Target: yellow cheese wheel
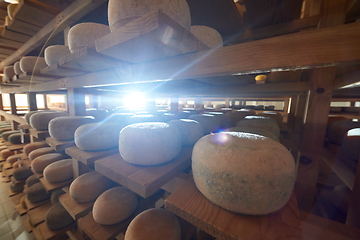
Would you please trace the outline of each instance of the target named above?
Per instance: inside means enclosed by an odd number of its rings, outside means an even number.
[[[32,142],[34,143],[29,143],[24,146],[23,149],[23,151],[28,157],[30,153],[34,150],[45,147],[49,147],[49,145],[45,142]]]
[[[46,154],[53,153],[56,151],[53,148],[49,147],[41,147],[43,148],[39,148],[32,151],[30,153],[28,156],[30,160],[33,160],[39,156]]]
[[[50,164],[62,159],[65,159],[66,156],[60,153],[48,153],[50,154],[46,154],[36,157],[31,163],[31,168],[36,172],[41,172]]]
[[[52,163],[45,167],[44,171],[43,172],[44,178],[50,182],[54,182],[52,183],[64,181],[73,178],[73,168],[72,159],[64,159]]]
[[[47,47],[44,52],[44,58],[47,65],[50,66],[58,64],[60,59],[67,56],[71,53],[68,46],[62,45],[54,45]]]
[[[41,68],[42,69],[45,68],[48,66],[45,61],[45,59],[41,57],[31,56],[25,56],[20,59],[20,68],[22,72],[39,72]]]

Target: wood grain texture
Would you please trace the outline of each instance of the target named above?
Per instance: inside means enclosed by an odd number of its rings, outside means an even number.
[[[65,149],[65,153],[75,159],[89,166],[93,166],[94,162],[99,159],[102,158],[112,155],[119,154],[119,152],[118,148],[108,150],[104,151],[100,151],[92,152],[84,151],[80,149],[76,146],[72,146]]]
[[[80,218],[85,217],[88,213],[92,211],[93,206],[94,202],[80,203],[74,201],[71,197],[69,193],[64,193],[66,194],[62,194],[59,198],[59,200],[62,205],[66,210],[73,218],[74,220],[78,220]]]
[[[74,179],[70,179],[65,181],[54,183],[52,183],[48,181],[43,177],[39,179],[41,180],[40,181],[44,186],[44,187],[48,193],[51,193],[57,190],[62,189],[62,188],[70,185],[73,180]]]
[[[75,145],[75,142],[73,140],[69,141],[59,141],[51,137],[47,137],[49,138],[46,138],[46,143],[56,151],[63,151],[67,148]]]
[[[24,196],[24,193],[22,192],[18,194],[11,197],[11,199],[15,205],[21,204],[20,203],[21,198]]]
[[[232,213],[213,204],[200,193],[196,187],[192,179],[190,179],[175,192],[168,197],[165,201],[165,208],[179,216],[197,227],[215,237],[221,239],[271,239],[303,239],[300,227],[300,219],[295,196],[293,195],[285,207],[274,213],[264,216],[251,216]]]
[[[155,166],[140,166],[131,164],[122,159],[120,155],[115,155],[103,158],[99,160],[95,161],[95,170],[112,180],[129,189],[141,196],[145,198],[150,196],[160,189],[164,184],[191,165],[191,161],[192,147],[187,147],[182,149],[179,155],[171,161],[167,163]]]
[[[19,42],[24,43],[30,39],[31,37],[31,36],[17,32],[9,30],[10,29],[5,29],[2,35],[0,35],[4,38],[15,41]]]
[[[34,227],[38,226],[41,223],[45,221],[45,216],[48,211],[52,206],[53,205],[49,202],[48,202],[44,204],[27,212],[28,219],[33,228]]]
[[[23,208],[24,207],[20,204],[19,204],[15,205],[16,212],[17,211],[19,214],[21,216],[25,215],[27,213],[27,209]]]
[[[32,36],[36,34],[41,28],[41,27],[35,25],[19,20],[7,20],[6,23],[8,29],[13,31],[16,32],[20,32],[20,33]]]
[[[43,240],[55,240],[60,238],[60,236],[65,236],[67,231],[76,227],[76,222],[75,222],[68,226],[64,228],[57,230],[50,230],[47,226],[45,222],[42,223],[35,228],[39,231],[39,232]],[[35,232],[34,233],[35,235]]]

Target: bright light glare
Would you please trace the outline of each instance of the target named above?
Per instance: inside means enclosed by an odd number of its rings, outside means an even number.
[[[126,95],[123,99],[123,103],[125,107],[132,108],[136,108],[145,107],[146,101],[146,97],[141,93],[134,93]]]

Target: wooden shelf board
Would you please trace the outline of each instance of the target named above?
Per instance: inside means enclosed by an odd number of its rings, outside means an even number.
[[[49,202],[50,202],[50,199],[46,199],[46,200],[34,203],[32,203],[26,198],[25,197],[25,201],[28,211],[29,211],[36,208]]]
[[[43,74],[56,76],[60,78],[67,77],[82,75],[88,73],[87,71],[83,71],[81,70],[68,68],[63,66],[59,66],[58,64],[54,65],[42,69],[39,71]]]
[[[208,49],[208,47],[201,42],[193,35],[161,11],[154,11],[140,17],[95,41],[96,49],[99,52],[127,62],[136,63],[158,59]],[[169,30],[172,32],[171,38],[168,42],[164,43],[164,38],[166,38]],[[137,32],[133,30],[137,28]]]
[[[8,196],[11,197],[12,197],[21,193],[22,192],[14,192],[10,189],[8,189]]]
[[[118,148],[102,151],[98,151],[94,152],[84,151],[75,146],[73,146],[65,149],[65,153],[75,159],[89,166],[93,165],[95,161],[101,158],[116,154],[119,154],[119,152]]]
[[[224,239],[263,239],[266,235],[266,239],[275,239],[284,238],[302,239],[302,233],[300,227],[300,219],[296,199],[294,194],[284,208],[274,213],[263,216],[251,216],[234,213],[215,205],[205,198],[196,187],[193,179],[189,179],[186,183],[182,185],[179,189],[168,197],[165,201],[165,208],[189,222],[204,231],[217,238]]]
[[[12,165],[10,163],[6,162],[3,164],[3,169],[5,170],[12,169]]]
[[[13,151],[22,150],[25,145],[29,143],[24,143],[22,144],[11,144],[8,146],[8,150]]]
[[[44,139],[50,136],[48,131],[39,131],[35,129],[30,129],[29,131],[31,136],[35,137],[39,139]]]
[[[23,166],[24,166],[28,168],[31,168],[31,160],[29,159],[23,159],[25,160],[21,160],[22,167]]]
[[[58,76],[49,75],[45,74],[41,74],[40,72],[32,72],[34,73],[28,72],[23,72],[22,74],[18,75],[18,79],[21,80],[30,80],[32,82],[37,82],[48,81],[55,80],[59,78]]]
[[[37,229],[41,235],[42,239],[45,240],[54,240],[59,239],[59,236],[64,235],[65,235],[67,231],[76,227],[76,222],[75,222],[68,226],[64,228],[57,230],[54,231],[49,229],[46,224],[45,221],[38,226],[37,225]]]
[[[21,153],[17,155],[19,156],[21,160],[29,160],[28,156],[24,153]]]
[[[59,200],[62,205],[72,217],[76,220],[85,216],[90,212],[92,211],[92,209],[94,202],[82,203],[78,203],[72,199],[69,193],[64,193],[66,194],[62,194],[59,198]]]
[[[74,70],[81,71],[84,73],[99,71],[105,70],[118,67],[124,67],[130,64],[118,59],[102,54],[91,48],[84,47],[64,57],[59,60],[59,66]]]
[[[72,140],[73,141],[59,141],[53,138],[49,137],[46,138],[46,143],[56,151],[62,151],[69,147],[76,145],[74,144],[76,143]]]
[[[23,222],[23,224],[25,227],[25,228],[29,233],[33,231],[33,228],[27,219]]]
[[[65,181],[54,183],[52,183],[48,181],[43,177],[39,179],[41,180],[40,181],[44,186],[44,187],[48,193],[51,193],[57,190],[70,185],[73,180],[74,179],[70,179]]]
[[[48,211],[52,206],[53,205],[49,202],[46,203],[38,207],[28,211],[28,213],[27,213],[29,222],[33,228],[37,226],[41,223],[45,221],[45,218],[46,214]]]
[[[17,212],[18,212],[20,216],[25,215],[27,213],[27,209],[23,208],[24,207],[20,204],[16,205],[15,204],[15,208]]]
[[[182,149],[179,155],[171,161],[167,163],[155,166],[139,166],[131,164],[122,159],[121,154],[106,157],[99,160],[95,161],[95,170],[114,181],[145,198],[151,195],[161,188],[164,184],[177,175],[189,166],[191,165],[191,161],[192,147],[187,147]]]
[[[33,228],[33,233],[36,239],[39,240],[44,240],[44,239],[41,234],[38,228]]]
[[[20,204],[20,202],[21,198],[25,195],[22,191],[21,193],[11,196],[11,200],[13,201],[14,205],[16,205]]]
[[[7,178],[6,182],[10,182],[12,180],[10,178],[13,174],[14,169],[10,168],[12,169],[8,169],[4,171],[5,173],[5,177]]]

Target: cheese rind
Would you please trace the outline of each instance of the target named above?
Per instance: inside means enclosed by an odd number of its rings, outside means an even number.
[[[73,170],[72,159],[64,159],[52,163],[45,167],[45,168],[43,172],[44,178],[50,182],[54,182],[53,183],[65,181],[71,179],[73,176]]]
[[[67,55],[71,54],[71,53],[68,46],[62,45],[54,45],[47,47],[44,52],[44,57],[45,61],[48,66],[57,65],[60,59],[67,56]]]
[[[77,128],[84,124],[90,123],[94,122],[94,118],[90,116],[61,116],[63,117],[58,117],[51,119],[48,126],[49,130],[49,135],[53,138],[60,141],[73,140],[74,138],[74,134]]]
[[[50,164],[55,162],[59,160],[65,159],[65,155],[64,155],[60,153],[48,153],[50,154],[46,154],[36,157],[31,163],[31,168],[36,172],[43,172],[44,169]]]

